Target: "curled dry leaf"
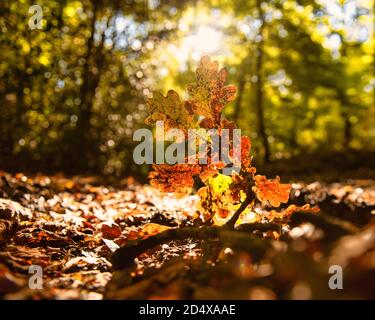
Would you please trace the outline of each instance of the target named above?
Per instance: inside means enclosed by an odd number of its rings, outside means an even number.
[[[115,239],[120,236],[121,236],[121,229],[119,225],[112,221],[108,221],[101,224],[101,230],[103,237],[103,238],[110,239]]]
[[[11,245],[6,248],[7,252],[0,252],[0,261],[12,267],[12,269],[19,269],[19,270],[23,269],[23,266],[38,265],[44,268],[51,264],[51,258],[49,257],[45,248],[31,248],[24,246],[15,246]]]
[[[31,247],[47,247],[47,246],[56,248],[57,247],[66,247],[69,245],[74,244],[74,241],[66,237],[60,236],[52,232],[46,230],[40,229],[26,228],[17,232],[14,239],[15,243],[19,245],[23,245]]]
[[[104,258],[100,257],[95,256],[97,255],[84,253],[84,256],[75,257],[66,262],[66,263],[63,269],[63,272],[68,273],[76,272],[80,270],[92,270],[109,271],[112,266],[110,262]]]
[[[17,202],[7,199],[2,199],[1,197],[0,202],[0,218],[3,219],[14,219],[22,221],[25,220],[31,219],[32,215],[30,209],[26,208]]]
[[[10,221],[4,219],[0,219],[0,247],[3,245],[5,245],[11,237],[15,231],[16,227],[16,222]]]

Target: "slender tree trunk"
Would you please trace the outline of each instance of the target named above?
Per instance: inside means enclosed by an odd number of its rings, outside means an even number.
[[[57,18],[58,24],[57,22],[57,27],[60,31],[62,29],[64,25],[63,16],[63,12],[65,7],[67,3],[67,0],[60,0],[58,9],[59,11]]]
[[[349,149],[351,140],[352,140],[352,124],[350,121],[350,117],[349,110],[350,104],[348,100],[348,98],[345,92],[345,88],[340,88],[338,93],[338,97],[340,101],[342,110],[341,113],[342,120],[344,125],[343,138],[343,148],[345,149]]]
[[[84,67],[84,77],[80,92],[80,96],[82,100],[80,115],[77,128],[81,142],[77,139],[82,160],[84,160],[81,165],[85,168],[90,167],[90,161],[96,154],[98,147],[98,137],[93,137],[91,133],[91,126],[92,110],[95,98],[95,91],[99,84],[102,71],[108,58],[115,46],[115,36],[117,36],[117,32],[115,31],[112,38],[113,44],[110,50],[104,49],[105,35],[105,30],[108,30],[113,16],[117,14],[120,2],[116,0],[113,6],[113,15],[108,14],[106,25],[100,37],[99,45],[95,46],[94,43],[95,25],[99,8],[98,0],[93,2],[93,16],[90,29],[91,29],[91,34],[87,44],[87,50]]]
[[[79,170],[87,166],[90,156],[90,148],[89,144],[90,140],[90,122],[92,110],[92,99],[93,95],[92,88],[93,77],[95,77],[94,68],[95,70],[95,62],[93,58],[95,27],[99,6],[99,1],[93,1],[92,11],[93,13],[90,26],[90,36],[87,41],[87,49],[85,57],[85,62],[83,68],[83,79],[79,94],[81,101],[76,133],[75,142],[75,166]]]
[[[15,142],[22,136],[25,129],[24,117],[26,112],[25,100],[25,96],[24,89],[27,88],[31,88],[31,76],[25,71],[30,67],[31,51],[24,57],[24,69],[17,69],[16,73],[17,83],[17,89],[16,94],[17,98],[16,111],[17,115],[16,120],[16,128],[14,136],[15,141],[14,139],[13,143]],[[31,46],[30,34],[27,34],[26,38],[30,46]]]
[[[263,77],[262,73],[263,63],[263,57],[264,35],[264,31],[265,23],[264,14],[261,5],[261,0],[257,0],[257,8],[260,21],[261,19],[261,24],[258,35],[259,36],[259,40],[257,44],[256,67],[255,74],[257,78],[256,89],[256,110],[258,121],[258,132],[262,142],[264,150],[264,161],[269,163],[270,159],[270,149],[268,139],[266,132],[264,114],[263,84]]]
[[[244,88],[246,83],[245,78],[245,72],[242,72],[240,76],[240,78],[238,88],[238,95],[236,101],[234,112],[234,120],[236,124],[240,118],[241,108],[241,106],[243,98]]]
[[[348,117],[349,116],[345,116],[345,121],[344,144],[345,149],[349,149],[350,147],[350,143],[352,139],[352,125]]]
[[[344,126],[343,139],[343,148],[347,150],[350,146],[350,143],[352,139],[352,125],[350,121],[349,107],[349,103],[348,98],[345,91],[346,87],[340,89],[338,94],[342,107],[341,105],[342,110],[341,114]],[[341,41],[341,46],[340,53],[342,58],[347,58],[347,46],[344,38],[342,32],[339,32],[339,36]],[[344,3],[342,3],[341,8],[344,17],[345,10]],[[342,24],[346,23],[342,20]],[[344,74],[346,74],[346,70],[344,70]]]
[[[350,122],[349,109],[348,111],[349,106],[349,102],[347,98],[346,94],[343,89],[339,89],[338,95],[342,106],[341,105],[342,110],[341,115],[344,126],[343,137],[343,148],[347,150],[348,149],[350,148],[350,143],[352,139],[352,123]]]

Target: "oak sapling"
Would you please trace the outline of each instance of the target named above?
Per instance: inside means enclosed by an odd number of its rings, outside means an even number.
[[[206,135],[204,139],[208,146],[202,150],[201,146],[202,140],[197,139],[195,143],[197,161],[192,163],[188,155],[183,162],[172,165],[164,163],[153,163],[153,171],[149,172],[150,184],[164,192],[173,192],[180,196],[188,194],[194,186],[195,180],[198,176],[204,185],[196,192],[200,197],[200,201],[197,206],[197,210],[203,223],[201,227],[179,228],[165,231],[147,239],[130,243],[116,252],[112,260],[115,268],[122,268],[131,263],[136,256],[149,248],[171,240],[182,239],[188,237],[204,239],[218,238],[224,243],[250,250],[253,256],[261,256],[268,247],[268,243],[249,234],[236,230],[236,225],[240,225],[241,218],[249,214],[253,216],[252,223],[258,224],[266,218],[270,222],[279,219],[286,219],[296,212],[317,212],[319,208],[310,208],[308,204],[301,207],[292,205],[279,212],[272,210],[268,212],[266,217],[261,213],[255,212],[254,207],[257,202],[267,203],[273,207],[278,207],[283,203],[288,203],[291,185],[280,183],[280,177],[270,180],[262,175],[257,175],[250,156],[251,142],[248,136],[240,136],[240,144],[235,142],[233,133],[237,125],[223,116],[222,111],[226,104],[235,99],[236,87],[231,85],[224,85],[228,74],[225,68],[219,69],[218,61],[211,61],[209,57],[205,56],[201,60],[197,69],[195,82],[188,86],[189,100],[182,100],[176,91],[170,90],[165,98],[161,93],[154,93],[152,98],[147,99],[149,115],[144,122],[149,125],[155,125],[162,120],[165,130],[178,129],[185,133],[185,140],[189,139],[189,130],[204,130],[214,132],[216,136]],[[222,161],[221,157],[224,153],[239,170],[233,170],[230,175],[222,173],[228,167],[228,161]],[[221,143],[219,148],[215,148],[213,141],[215,137],[221,140],[227,139],[226,143]],[[207,162],[198,161],[202,157],[206,158]],[[224,137],[223,132],[229,132],[228,136]]]
[[[204,154],[197,152],[198,156],[208,159],[207,164],[203,164],[199,161],[192,165],[187,157],[185,163],[172,165],[164,164],[153,164],[153,170],[149,175],[151,184],[164,192],[174,192],[180,194],[187,194],[194,185],[194,177],[198,175],[205,186],[197,191],[201,198],[198,209],[205,221],[211,221],[216,225],[224,224],[232,229],[243,211],[250,212],[256,201],[267,202],[274,207],[279,207],[281,203],[288,202],[291,185],[280,183],[279,177],[270,181],[264,176],[256,174],[256,168],[252,166],[250,153],[251,142],[248,136],[241,136],[240,144],[234,142],[233,133],[237,125],[223,116],[222,111],[226,104],[235,99],[236,87],[231,85],[224,85],[228,74],[225,68],[219,69],[218,61],[211,61],[209,57],[205,56],[201,60],[196,72],[196,81],[188,86],[189,100],[182,100],[175,91],[170,90],[165,98],[161,93],[155,93],[153,97],[147,100],[148,109],[150,114],[146,120],[146,124],[152,125],[159,121],[164,121],[165,128],[174,128],[182,130],[187,133],[191,130],[215,130],[219,135],[226,130],[230,131],[227,145],[221,144],[226,150],[218,150],[212,147],[212,137],[208,136],[209,145]],[[233,162],[238,162],[240,170],[232,172],[230,176],[221,174],[227,165],[216,153],[229,155]],[[300,208],[293,206],[284,211],[289,215]],[[196,149],[200,150],[200,141],[196,141]],[[304,206],[303,210],[308,210],[308,206]]]

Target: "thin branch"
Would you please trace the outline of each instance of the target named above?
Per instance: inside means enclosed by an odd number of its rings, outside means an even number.
[[[246,209],[249,204],[253,202],[254,198],[251,194],[249,194],[244,201],[233,215],[229,221],[225,224],[225,227],[233,229],[237,220],[242,212]]]

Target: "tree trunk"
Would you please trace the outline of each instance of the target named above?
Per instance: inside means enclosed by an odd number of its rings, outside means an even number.
[[[263,86],[263,77],[262,73],[263,63],[263,56],[264,34],[265,20],[263,11],[261,7],[261,1],[257,0],[257,8],[260,21],[261,19],[261,24],[258,35],[259,37],[259,41],[257,44],[256,65],[256,69],[255,74],[257,78],[256,89],[256,112],[258,120],[258,133],[261,139],[263,145],[264,151],[264,161],[269,163],[270,159],[270,149],[265,127],[264,113]]]
[[[95,26],[97,19],[99,5],[99,1],[94,1],[92,9],[93,14],[90,26],[90,36],[87,41],[87,49],[85,57],[85,62],[83,68],[83,78],[82,85],[79,92],[79,95],[81,99],[81,103],[76,131],[75,144],[75,157],[74,164],[79,171],[84,167],[87,167],[90,156],[90,148],[89,144],[90,140],[90,122],[92,110],[93,98],[93,87],[92,85],[94,77],[96,76],[93,72],[95,66],[95,62],[93,58],[94,44]]]
[[[241,110],[241,106],[243,98],[244,89],[246,81],[245,80],[245,72],[242,72],[240,76],[240,78],[238,88],[238,95],[236,101],[233,118],[235,123],[239,122]]]
[[[350,121],[349,109],[349,105],[350,105],[344,88],[340,88],[338,94],[341,105],[342,110],[341,115],[344,126],[343,137],[343,148],[346,149],[346,150],[350,148],[350,143],[352,139],[352,125]]]
[[[347,95],[345,85],[344,88],[340,88],[338,94],[341,105],[342,110],[341,114],[344,125],[343,140],[343,148],[347,150],[350,146],[350,144],[352,137],[352,125],[350,121],[349,103]],[[341,42],[341,46],[340,50],[341,58],[347,58],[347,48],[343,34],[339,31],[339,35]],[[341,8],[344,17],[345,12],[344,3],[342,3]],[[342,19],[342,24],[346,23]],[[344,74],[346,74],[346,70],[344,70]]]

